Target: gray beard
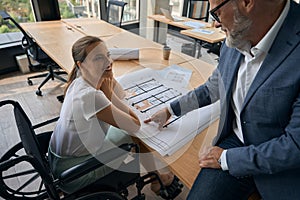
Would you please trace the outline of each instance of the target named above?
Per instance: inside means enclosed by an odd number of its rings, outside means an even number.
[[[228,47],[235,48],[240,48],[244,46],[245,46],[245,44],[249,42],[244,39],[250,32],[251,30],[252,21],[245,16],[242,15],[237,8],[234,8],[234,20],[233,27],[234,27],[229,33],[227,38],[226,39],[226,44]]]

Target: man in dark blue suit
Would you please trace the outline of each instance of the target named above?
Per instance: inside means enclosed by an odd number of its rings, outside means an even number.
[[[207,82],[179,99],[171,103],[169,107],[158,112],[145,122],[153,121],[163,125],[172,114],[179,116],[198,108],[220,100],[221,110],[219,130],[211,148],[207,151],[202,153],[199,158],[199,163],[201,170],[189,194],[188,199],[219,200],[226,200],[247,199],[256,189],[263,199],[278,200],[283,199],[292,200],[300,198],[300,64],[300,5],[290,0],[210,0],[211,14],[216,20],[216,26],[221,26],[227,37],[226,41],[221,50],[219,65]]]

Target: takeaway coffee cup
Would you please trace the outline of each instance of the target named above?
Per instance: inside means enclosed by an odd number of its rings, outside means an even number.
[[[170,47],[165,45],[163,48],[163,58],[164,60],[168,60],[170,55],[171,49]]]

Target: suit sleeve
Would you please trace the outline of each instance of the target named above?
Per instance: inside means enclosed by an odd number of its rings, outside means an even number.
[[[170,105],[173,111],[176,116],[180,116],[199,108],[210,104],[216,102],[219,98],[219,88],[218,90],[219,74],[218,69],[216,69],[206,82],[204,84],[189,92],[185,95],[179,98],[172,102],[171,103]]]

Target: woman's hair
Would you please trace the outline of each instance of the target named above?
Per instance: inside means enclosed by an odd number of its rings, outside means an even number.
[[[64,92],[65,94],[67,90],[70,85],[76,77],[79,69],[79,66],[77,65],[77,61],[83,62],[85,59],[88,53],[86,49],[87,49],[87,47],[94,43],[99,42],[103,42],[100,38],[92,36],[86,36],[81,38],[74,43],[72,47],[72,55],[74,63],[73,68],[69,74],[67,84]]]

